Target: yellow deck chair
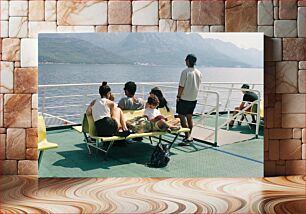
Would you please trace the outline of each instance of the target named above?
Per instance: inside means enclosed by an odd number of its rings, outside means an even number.
[[[45,150],[47,150],[51,149],[58,148],[58,144],[50,142],[48,142],[47,138],[46,127],[45,122],[43,116],[38,116],[38,148],[39,154],[38,165],[39,167]]]

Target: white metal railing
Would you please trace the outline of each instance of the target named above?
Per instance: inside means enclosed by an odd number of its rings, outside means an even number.
[[[100,96],[97,92],[101,83],[83,83],[79,84],[63,84],[39,85],[39,111],[43,114],[46,119],[47,126],[53,126],[80,123],[87,106],[94,98]],[[216,142],[218,131],[222,126],[218,126],[219,112],[222,111],[227,112],[234,109],[235,106],[240,106],[243,89],[240,88],[243,83],[238,82],[234,83],[218,82],[202,82],[199,93],[197,106],[195,112],[205,117],[211,117],[211,113],[216,113],[216,119],[214,128],[215,132],[215,140]],[[165,97],[168,102],[170,107],[174,108],[176,103],[177,82],[144,82],[138,83],[137,96],[146,99],[151,89],[157,86],[161,88]],[[109,83],[116,98],[124,97],[123,89],[125,83]],[[261,94],[263,91],[263,84],[249,83],[251,89],[249,91],[255,92],[261,101]],[[257,120],[256,127],[256,136],[258,135],[259,127],[259,120]],[[259,104],[258,102],[257,114],[257,118],[259,118],[260,112]],[[236,118],[244,112],[242,112],[233,118],[229,118],[228,120]],[[52,124],[48,124],[48,118],[53,121]],[[55,124],[56,120],[59,124]]]

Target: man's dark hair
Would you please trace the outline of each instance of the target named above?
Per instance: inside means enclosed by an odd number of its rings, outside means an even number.
[[[159,100],[157,96],[153,94],[151,94],[148,98],[147,103],[151,105],[158,106],[159,104]]]
[[[248,84],[244,84],[240,87],[243,89],[249,89],[250,87]]]
[[[107,83],[106,81],[103,81],[101,86],[99,88],[99,93],[101,97],[106,96],[108,92],[112,91],[111,90],[111,89]]]
[[[189,65],[192,67],[196,64],[197,58],[194,54],[188,54],[185,60],[188,60],[189,61]]]
[[[134,96],[136,91],[137,87],[135,83],[136,82],[128,81],[130,82],[126,82],[124,88],[124,90],[127,90],[130,95]]]

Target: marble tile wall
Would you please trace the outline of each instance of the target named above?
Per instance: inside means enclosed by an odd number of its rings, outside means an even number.
[[[301,0],[163,0],[33,0],[26,1],[19,0],[1,1],[0,26],[0,56],[1,60],[0,73],[0,161],[2,174],[37,174],[37,47],[37,35],[41,32],[165,32],[264,32],[265,36],[265,146],[265,176],[305,174],[306,115],[305,102],[305,3]]]

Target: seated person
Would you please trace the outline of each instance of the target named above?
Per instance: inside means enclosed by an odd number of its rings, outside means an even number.
[[[159,101],[159,106],[158,104],[157,109],[159,108],[163,108],[165,107],[168,113],[169,111],[170,113],[170,108],[168,107],[168,103],[164,96],[163,95],[163,94],[160,88],[159,87],[155,87],[151,89],[150,94],[151,96],[151,94],[156,95]]]
[[[140,110],[144,108],[144,104],[145,104],[144,100],[140,98],[137,98],[135,95],[137,87],[135,83],[135,82],[130,81],[126,83],[125,82],[124,90],[126,97],[121,98],[119,102],[118,103],[118,107],[122,109],[123,110]]]
[[[245,108],[250,102],[254,102],[254,101],[258,100],[258,96],[253,92],[244,90],[242,90],[243,95],[244,93],[242,101],[239,107],[236,107],[234,113],[233,111],[233,116],[237,114],[237,113]],[[251,106],[245,110],[249,112],[253,112],[257,111],[257,106],[255,103],[252,108]],[[248,89],[250,88],[248,84],[243,84],[241,88],[242,89]],[[239,122],[238,121],[238,125],[241,125],[241,122],[245,119],[245,115],[243,114]],[[255,115],[254,114],[250,114],[252,115],[252,123],[256,123]],[[232,120],[231,122],[230,120],[229,126],[233,126],[235,121],[236,120]]]
[[[107,82],[103,82],[99,89],[99,93],[101,98],[93,100],[88,107],[86,111],[86,115],[92,115],[95,124],[96,132],[99,137],[109,137],[115,135],[119,132],[128,132],[122,110],[116,106],[116,104],[112,101],[115,98],[112,96],[111,89],[107,84]]]
[[[148,119],[150,121],[154,123],[154,125],[153,130],[158,131],[172,131],[179,130],[180,128],[180,120],[177,118],[170,120],[161,115],[160,111],[157,108],[158,104],[159,106],[159,101],[156,95],[152,94],[148,97],[148,99],[145,109],[144,114]]]

